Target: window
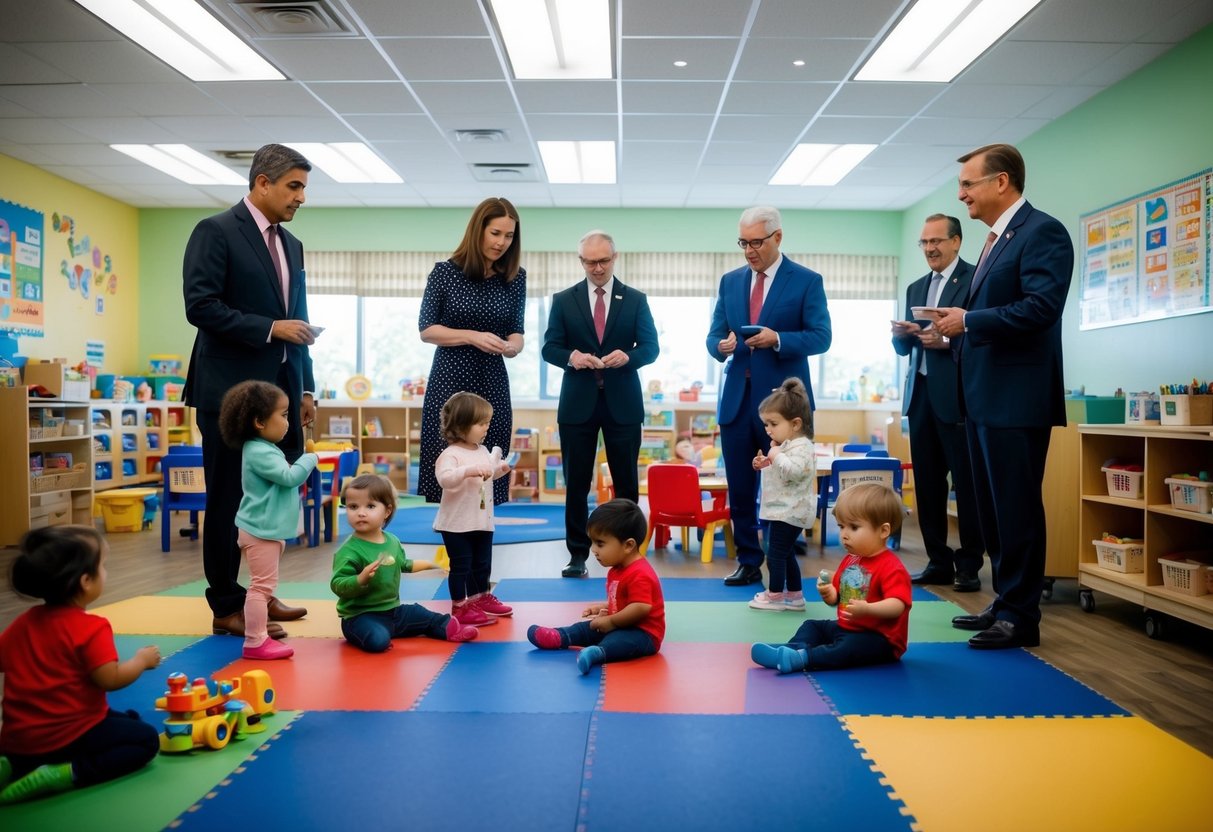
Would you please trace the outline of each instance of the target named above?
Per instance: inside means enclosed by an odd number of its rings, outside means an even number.
[[[889,321],[897,315],[896,301],[886,300],[829,300],[832,328],[832,346],[826,354],[810,360],[815,399],[869,400],[875,394],[885,396],[890,385],[899,395],[901,381],[897,373],[897,357],[892,348]]]

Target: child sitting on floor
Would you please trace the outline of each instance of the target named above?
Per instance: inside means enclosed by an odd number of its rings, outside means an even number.
[[[900,530],[904,507],[896,492],[882,483],[868,482],[852,485],[840,492],[833,511],[838,523],[841,540],[847,552],[830,582],[825,570],[816,586],[824,602],[838,607],[837,620],[806,620],[787,643],[782,645],[758,643],[752,646],[751,656],[754,663],[786,673],[810,669],[834,669],[897,661],[907,649],[909,612],[912,602],[910,576],[899,558],[886,547],[889,537]]]
[[[583,611],[583,620],[568,627],[553,628],[533,625],[527,631],[528,640],[539,649],[565,649],[573,646],[582,648],[577,659],[577,667],[584,676],[597,664],[654,655],[660,648],[665,632],[664,600],[659,579],[651,565],[643,556],[640,546],[646,537],[647,521],[641,509],[631,500],[615,499],[598,506],[587,519],[587,531],[591,540],[593,553],[601,565],[608,567],[606,604],[592,604]]]
[[[352,533],[334,555],[331,589],[338,597],[337,611],[341,619],[342,633],[348,642],[367,652],[380,653],[392,648],[392,639],[424,635],[434,639],[461,642],[474,640],[478,633],[476,627],[462,624],[453,616],[434,612],[414,603],[400,604],[399,589],[402,572],[416,572],[440,568],[430,561],[407,559],[399,539],[384,530],[396,510],[396,490],[388,479],[379,475],[363,474],[346,484],[342,496]]]

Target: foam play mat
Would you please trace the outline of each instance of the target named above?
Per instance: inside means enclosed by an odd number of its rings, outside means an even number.
[[[465,645],[419,638],[397,640],[386,654],[367,655],[345,644],[324,583],[283,584],[282,597],[310,608],[306,619],[286,625],[296,655],[289,661],[256,663],[240,659],[241,639],[211,635],[200,583],[96,608],[112,620],[123,657],[154,641],[166,656],[161,667],[109,696],[112,708],[133,708],[155,724],[164,717],[152,708],[170,672],[227,680],[259,666],[271,674],[280,712],[265,719],[269,730],[222,748],[159,756],[142,773],[106,784],[0,810],[0,829],[11,830],[291,829],[558,830],[565,832],[662,829],[729,830],[761,828],[886,830],[1207,829],[1208,802],[1198,798],[1213,779],[1213,760],[1135,716],[1026,651],[973,651],[947,622],[960,609],[928,593],[915,596],[909,649],[900,663],[872,668],[782,676],[751,664],[749,644],[789,638],[805,615],[748,610],[749,587],[735,593],[715,579],[667,579],[667,639],[659,655],[577,673],[575,651],[537,651],[525,639],[529,624],[562,625],[575,621],[588,600],[600,600],[602,581],[503,580],[494,591],[517,611]],[[441,582],[404,581],[401,595],[438,611],[450,610]],[[811,603],[805,616],[825,616],[828,608]]]

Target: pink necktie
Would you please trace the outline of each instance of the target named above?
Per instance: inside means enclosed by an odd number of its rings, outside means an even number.
[[[985,244],[974,273],[979,273],[990,250],[997,239],[997,236],[995,232],[991,231],[988,235]]]
[[[285,309],[289,304],[289,281],[277,246],[278,228],[277,224],[270,224],[267,230],[269,251],[278,276]]]
[[[605,331],[606,315],[604,296],[605,291],[601,286],[594,289],[597,296],[593,313],[593,318],[595,329],[599,343],[601,344],[603,340]]]
[[[757,324],[758,319],[762,308],[764,297],[764,285],[767,275],[763,272],[758,272],[756,276],[751,293],[749,306],[750,320],[750,324]]]

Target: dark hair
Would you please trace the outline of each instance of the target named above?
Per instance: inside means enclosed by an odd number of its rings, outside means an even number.
[[[618,498],[599,505],[588,517],[586,529],[590,535],[608,535],[622,542],[633,539],[639,547],[646,538],[648,525],[645,515],[636,503],[628,499]]]
[[[760,415],[765,412],[777,413],[789,422],[795,418],[801,418],[803,435],[811,440],[814,434],[813,413],[809,403],[808,394],[804,384],[799,378],[789,377],[776,389],[761,402],[758,409]]]
[[[519,274],[521,257],[521,225],[517,211],[509,201],[500,197],[492,197],[483,201],[475,208],[467,226],[462,240],[450,258],[469,278],[481,280],[489,278],[490,272],[503,276],[508,284]],[[482,251],[484,231],[491,221],[505,216],[515,221],[514,235],[510,246],[497,261],[491,264],[487,263]]]
[[[465,391],[461,391],[452,395],[442,406],[440,420],[442,436],[450,443],[464,441],[471,427],[493,416],[493,406],[485,399],[477,394]]]
[[[850,521],[861,521],[871,524],[874,528],[886,523],[890,525],[891,535],[896,535],[901,528],[904,514],[904,505],[902,500],[892,488],[880,482],[861,482],[844,489],[839,494],[833,510],[834,515],[841,524]]]
[[[1007,173],[1011,186],[1021,195],[1024,191],[1026,176],[1026,168],[1024,160],[1019,151],[1012,145],[999,143],[980,147],[960,157],[957,161],[963,164],[976,156],[983,155],[982,164],[982,174],[988,176],[1003,172]]]
[[[287,394],[276,385],[261,381],[251,380],[240,383],[229,389],[222,399],[219,418],[220,433],[225,445],[238,451],[244,443],[259,436],[255,420],[266,422],[278,408],[280,398],[287,398]]]
[[[292,169],[299,169],[309,173],[312,168],[310,162],[299,152],[289,147],[278,144],[266,144],[256,151],[251,162],[249,172],[249,190],[253,190],[258,175],[265,175],[269,182],[273,183]]]
[[[19,553],[11,567],[11,583],[15,591],[26,596],[44,599],[48,605],[61,605],[71,602],[81,591],[81,580],[84,575],[94,576],[98,574],[104,542],[100,533],[93,527],[81,525],[61,525],[30,530],[19,541]]]
[[[947,221],[947,234],[949,239],[953,237],[959,238],[963,240],[963,235],[959,218],[941,213],[935,213],[925,218],[924,223],[943,221]]]
[[[397,506],[397,490],[390,480],[385,476],[377,474],[361,474],[351,480],[342,488],[341,497],[344,504],[347,492],[352,489],[366,492],[371,500],[382,503],[387,509],[384,521],[384,527],[390,522],[395,513]]]

